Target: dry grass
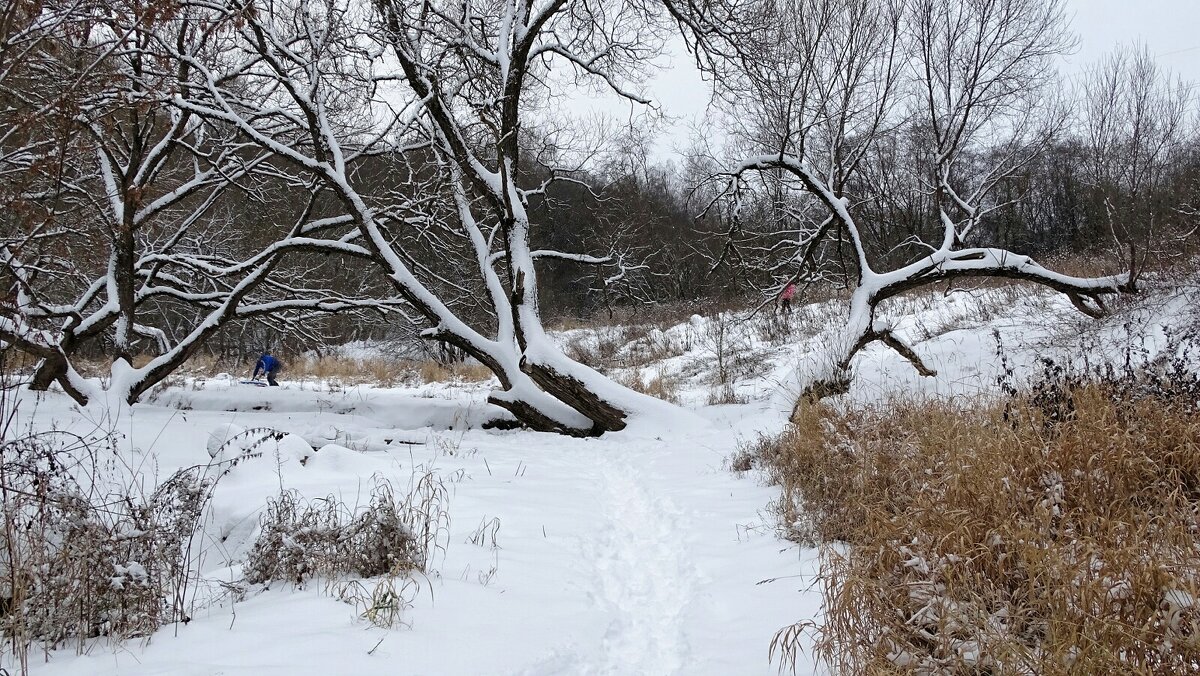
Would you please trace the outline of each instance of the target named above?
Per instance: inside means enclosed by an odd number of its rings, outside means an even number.
[[[269,501],[261,522],[262,530],[251,549],[244,569],[247,583],[257,584],[280,580],[299,586],[315,581],[323,581],[326,592],[357,607],[363,618],[378,626],[391,627],[403,623],[402,617],[419,588],[412,573],[430,574],[436,554],[444,551],[450,521],[446,509],[448,493],[444,483],[433,473],[418,476],[407,493],[399,491],[392,483],[376,476],[367,504],[355,507],[334,496],[308,501],[294,491],[284,491]]]
[[[743,404],[748,403],[749,399],[745,396],[739,393],[733,383],[711,385],[706,399],[707,406],[720,405]]]
[[[492,378],[492,373],[485,366],[473,361],[461,362],[445,365],[432,360],[385,359],[381,358],[359,359],[335,356],[325,356],[317,358],[296,359],[294,363],[286,363],[282,377],[293,379],[311,379],[338,385],[355,385],[366,384],[381,387],[390,387],[420,383],[449,382],[482,382]]]
[[[285,491],[269,501],[262,522],[262,530],[251,550],[245,568],[246,580],[252,584],[284,579],[300,586],[314,577],[328,579],[349,575],[365,578],[427,571],[444,521],[445,487],[432,475],[425,475],[418,484],[418,489],[408,496],[398,492],[390,482],[376,478],[368,504],[356,509],[334,496],[308,501],[294,491]]]
[[[664,328],[683,323],[695,314],[706,315],[724,311],[741,311],[758,304],[759,298],[752,296],[715,299],[710,298],[682,301],[644,303],[614,308],[611,318],[606,311],[599,311],[587,317],[573,317],[569,316],[549,317],[545,319],[547,329],[555,332],[583,329],[600,329],[620,325],[653,326]]]
[[[1088,254],[1073,252],[1056,254],[1039,261],[1044,267],[1066,275],[1081,277],[1097,277],[1128,272],[1127,250],[1121,253],[1120,259],[1110,251],[1099,250]],[[1156,260],[1153,267],[1158,267]]]
[[[693,349],[694,336],[689,332],[667,331],[682,321],[671,323],[651,317],[651,321],[628,324],[597,326],[591,331],[577,334],[569,338],[563,352],[572,359],[604,373],[608,373],[616,369],[641,368],[682,355]]]
[[[420,362],[419,372],[421,381],[427,384],[438,382],[482,382],[490,379],[494,376],[488,368],[476,362],[460,362],[447,365],[443,365],[433,361]]]
[[[1049,294],[1026,285],[1010,284],[958,290],[950,296],[942,292],[931,292],[915,293],[888,301],[884,309],[890,316],[914,318],[914,342],[923,342],[957,330],[972,329],[987,325],[999,318],[1012,315],[1020,310],[1022,301],[1032,303],[1035,299],[1048,300]]]
[[[759,442],[748,454],[785,490],[778,509],[786,531],[796,539],[821,541],[825,617],[822,625],[798,624],[780,632],[772,648],[794,661],[802,632],[815,629],[819,654],[842,673],[1016,674],[1175,674],[1200,672],[1200,419],[1193,397],[1140,396],[1136,388],[1074,381],[1007,402],[957,407],[950,403],[930,402],[838,411],[825,404],[807,405],[784,438]]]
[[[313,379],[332,384],[348,385],[373,384],[383,387],[390,387],[414,381],[418,372],[417,363],[409,360],[389,359],[355,359],[337,356],[327,356],[300,358],[285,361],[281,376],[290,379]]]
[[[2,375],[6,376],[23,373],[31,373],[38,363],[38,359],[26,353],[20,351],[14,348],[8,347],[0,351],[0,363],[2,363],[4,369]]]
[[[619,383],[637,392],[658,398],[676,404],[680,404],[680,382],[661,370],[653,371],[648,378],[643,378],[639,369],[634,369],[627,377],[620,379]]]

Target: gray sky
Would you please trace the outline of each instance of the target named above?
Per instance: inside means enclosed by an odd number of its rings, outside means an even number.
[[[1069,58],[1063,69],[1065,73],[1079,70],[1083,65],[1094,62],[1118,44],[1140,41],[1145,43],[1158,62],[1186,80],[1200,81],[1200,3],[1196,0],[1068,0],[1068,12],[1074,12],[1072,27],[1080,41],[1078,53]]]
[[[1200,0],[1067,0],[1067,10],[1073,32],[1080,38],[1076,53],[1064,59],[1060,69],[1065,76],[1072,78],[1120,44],[1145,43],[1160,64],[1185,80],[1200,82]],[[660,138],[657,156],[664,160],[674,158],[677,148],[688,145],[690,134],[689,121],[702,120],[709,96],[708,87],[702,80],[686,54],[681,49],[666,58],[669,64],[655,79],[647,84],[647,92],[671,115],[680,118],[666,125]],[[578,114],[603,110],[621,120],[628,119],[629,107],[612,101],[583,97],[569,105]]]

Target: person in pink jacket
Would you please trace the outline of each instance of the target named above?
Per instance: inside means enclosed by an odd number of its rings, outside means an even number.
[[[780,296],[782,314],[790,314],[791,308],[792,300],[796,293],[796,287],[793,282],[789,282],[783,290]]]

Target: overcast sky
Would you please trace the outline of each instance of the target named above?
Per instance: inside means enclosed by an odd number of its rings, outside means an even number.
[[[1118,44],[1140,41],[1146,44],[1159,62],[1186,80],[1200,80],[1200,0],[1068,0],[1068,12],[1074,12],[1072,27],[1080,41],[1078,53],[1068,59],[1064,72],[1081,68],[1083,64],[1094,62]]]
[[[1119,44],[1145,43],[1160,64],[1186,80],[1200,82],[1200,0],[1067,0],[1067,10],[1072,29],[1079,39],[1076,53],[1064,59],[1060,70],[1069,78],[1077,75]],[[669,124],[660,138],[658,156],[662,159],[672,159],[675,149],[688,144],[689,134],[688,121],[701,119],[708,101],[708,88],[686,55],[679,52],[669,57],[670,65],[648,84],[647,91],[671,115],[680,118],[678,122]],[[580,113],[600,109],[627,119],[629,105],[618,105],[613,101],[580,100],[570,107]]]

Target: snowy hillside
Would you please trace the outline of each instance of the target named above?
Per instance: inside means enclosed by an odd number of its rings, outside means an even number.
[[[554,337],[622,382],[654,382],[683,405],[672,418],[635,420],[628,430],[594,439],[480,428],[494,413],[484,401],[488,383],[397,387],[326,387],[285,379],[280,388],[257,388],[230,378],[197,379],[156,393],[150,400],[98,421],[60,393],[21,393],[16,424],[20,429],[69,431],[86,436],[113,434],[109,481],[132,477],[148,491],[178,468],[207,464],[221,470],[194,546],[197,574],[189,621],[116,646],[101,637],[29,657],[33,673],[51,675],[164,674],[771,674],[767,645],[779,628],[817,615],[822,600],[814,588],[815,552],[780,540],[766,506],[778,496],[753,473],[730,472],[726,462],[739,445],[782,429],[803,376],[817,367],[842,315],[833,301],[780,317],[697,316],[675,326],[577,329]],[[1081,322],[1064,299],[1005,287],[968,294],[916,296],[887,309],[900,331],[939,373],[923,379],[898,355],[878,345],[855,361],[854,400],[990,392],[1003,369],[997,347],[1021,377],[1039,356],[1101,345],[1119,359],[1127,330],[1149,337],[1148,351],[1161,344],[1162,326],[1182,319],[1192,308],[1188,294],[1159,294],[1105,323]],[[327,580],[246,584],[244,567],[269,499],[291,490],[312,501],[334,496],[351,507],[366,505],[378,478],[408,490],[428,474],[444,489],[430,570],[404,582],[397,627],[376,627],[369,608]],[[284,433],[259,442],[257,427]],[[807,653],[798,666],[802,672],[816,670]]]

